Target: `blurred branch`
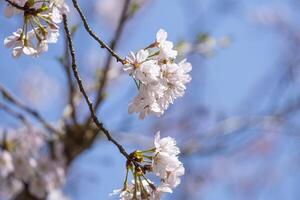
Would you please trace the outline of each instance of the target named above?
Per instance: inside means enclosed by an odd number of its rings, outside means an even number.
[[[275,112],[275,116],[279,117],[279,118],[283,119],[289,115],[294,114],[297,112],[299,112],[300,108],[300,96],[298,96],[293,102],[289,102],[282,108],[278,110],[280,111]]]
[[[27,113],[41,123],[49,132],[59,134],[61,133],[49,124],[47,122],[37,111],[25,105],[12,96],[4,87],[0,85],[0,92],[1,92],[4,99],[13,104],[17,107],[21,109],[23,111]]]
[[[30,124],[27,120],[25,116],[20,113],[13,110],[6,105],[1,103],[0,104],[0,109],[2,110],[6,113],[10,115],[20,121],[26,126],[29,127],[30,125],[28,124]]]
[[[192,154],[203,155],[210,155],[220,151],[224,149],[224,144],[220,143],[225,140],[221,140],[219,143],[217,138],[222,137],[232,136],[233,133],[240,133],[241,130],[244,130],[250,127],[254,127],[258,125],[262,127],[268,124],[275,123],[279,123],[281,122],[279,118],[274,116],[239,116],[235,117],[230,117],[223,120],[207,131],[202,134],[204,135],[203,139],[213,139],[210,141],[216,141],[216,144],[211,146],[205,147],[205,145],[195,143],[195,140],[191,141],[193,143],[185,146],[182,151],[182,155],[187,156]]]
[[[28,184],[27,183],[23,183],[24,187],[24,189],[17,195],[12,199],[17,200],[45,200],[45,198],[41,199],[34,196],[30,193]]]
[[[237,132],[242,130],[246,130],[247,128],[252,127],[258,126],[262,127],[266,125],[274,123],[281,124],[285,122],[290,115],[295,114],[300,111],[300,96],[293,101],[294,102],[289,102],[278,111],[272,114],[263,116],[248,116],[230,117],[220,122],[212,128],[204,133],[202,134],[208,137],[205,139],[211,138],[215,139],[219,136],[229,136]],[[223,145],[219,143],[211,147],[205,148],[200,144],[194,144],[186,145],[186,148],[183,149],[182,152],[183,155],[195,154],[208,155],[222,150]]]
[[[123,59],[116,53],[107,45],[106,45],[104,41],[99,38],[91,29],[86,19],[86,18],[80,8],[77,2],[77,0],[72,0],[73,4],[75,8],[78,12],[86,30],[92,38],[96,40],[99,44],[101,48],[103,48],[107,49],[108,52],[115,58],[117,62],[122,62],[120,63],[124,64],[124,59]]]

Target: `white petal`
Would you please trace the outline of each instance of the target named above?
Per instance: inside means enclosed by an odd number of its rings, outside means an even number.
[[[16,58],[20,57],[20,56],[22,52],[22,50],[23,48],[19,46],[14,48],[13,49],[12,54],[14,58]]]
[[[167,32],[165,30],[161,29],[157,32],[156,37],[156,42],[160,43],[164,42],[167,38]]]
[[[148,58],[149,54],[150,53],[146,50],[142,50],[144,49],[141,50],[138,52],[136,57],[137,63],[140,63],[144,61]]]
[[[4,15],[9,18],[13,16],[14,14],[14,10],[13,6],[9,5],[7,5],[6,9],[5,7]]]
[[[62,15],[59,9],[55,6],[54,6],[52,10],[51,17],[52,21],[55,23],[61,23],[62,21]]]
[[[23,48],[23,52],[25,55],[34,56],[37,52],[34,48],[27,46],[26,46]]]

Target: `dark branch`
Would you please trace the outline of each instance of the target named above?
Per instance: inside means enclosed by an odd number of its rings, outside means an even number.
[[[18,9],[23,11],[28,14],[37,14],[39,11],[33,8],[28,7],[28,5],[26,2],[24,6],[21,6],[16,3],[11,1],[12,0],[5,0],[5,1],[14,7]]]
[[[130,0],[126,0],[124,5],[120,19],[118,25],[115,35],[113,40],[111,41],[110,46],[112,50],[115,50],[121,35],[122,34],[125,23],[128,18],[128,11],[130,3]],[[112,59],[112,55],[110,54],[109,54],[105,63],[104,68],[103,75],[100,80],[99,88],[95,104],[95,108],[94,108],[96,111],[101,102],[103,93],[105,88],[108,76],[108,74],[111,64]]]
[[[113,56],[110,54],[109,54],[106,59],[103,71],[103,75],[100,77],[99,82],[99,86],[94,106],[94,110],[98,111],[97,110],[103,100],[103,95],[108,77],[108,73],[110,69]],[[128,13],[128,11],[131,0],[126,0],[123,7],[121,16],[120,17],[115,35],[110,43],[110,46],[112,50],[115,50],[120,39],[126,22],[129,16]],[[88,125],[92,119],[89,117],[86,123]]]
[[[106,45],[104,41],[103,41],[93,32],[89,26],[88,22],[87,22],[86,18],[80,8],[77,2],[77,0],[72,0],[73,4],[75,8],[78,12],[80,16],[86,30],[92,38],[94,38],[99,44],[101,48],[103,48],[107,49],[112,56],[118,61],[116,62],[122,62],[120,63],[124,64],[124,59],[123,59],[116,53],[107,45]]]
[[[62,59],[62,63],[65,73],[67,81],[68,89],[68,101],[70,105],[72,110],[71,112],[71,116],[75,124],[78,124],[76,112],[76,108],[74,99],[76,94],[76,90],[72,79],[71,69],[70,68],[71,64],[69,55],[68,46],[68,42],[66,37],[65,41],[65,45],[64,58]]]
[[[4,111],[6,113],[10,115],[20,121],[26,126],[29,127],[29,123],[26,118],[25,116],[20,113],[13,110],[11,108],[4,104],[0,103],[0,109]]]
[[[26,7],[25,6],[21,6],[16,3],[9,0],[5,0],[6,2],[18,9],[25,11],[27,11]]]
[[[37,111],[25,105],[12,96],[4,87],[0,85],[0,92],[4,98],[4,99],[13,104],[17,107],[21,109],[23,111],[27,113],[37,120],[38,121],[50,132],[60,134],[60,132],[54,128],[49,124],[46,121]]]
[[[72,64],[72,68],[73,74],[76,80],[81,93],[82,93],[90,111],[92,119],[98,128],[98,129],[104,133],[108,140],[112,142],[119,150],[121,154],[125,156],[128,160],[129,159],[129,155],[128,154],[125,150],[122,145],[121,145],[113,138],[109,132],[104,126],[98,119],[93,108],[93,106],[85,90],[78,72],[76,59],[75,52],[72,41],[71,34],[68,27],[67,17],[64,13],[63,16],[63,20],[65,32],[68,40],[69,48],[71,56]]]

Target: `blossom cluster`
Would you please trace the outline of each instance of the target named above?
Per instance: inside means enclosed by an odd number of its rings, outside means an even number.
[[[9,0],[13,3],[22,7],[23,9],[16,8],[13,4],[9,3],[7,5],[4,12],[6,17],[11,17],[17,14],[23,14],[23,23],[22,28],[16,29],[18,30],[6,38],[5,37],[4,43],[5,47],[12,48],[12,54],[14,58],[18,57],[22,54],[35,57],[48,50],[48,44],[57,42],[59,34],[59,28],[58,24],[62,22],[62,14],[67,13],[69,9],[64,0],[51,0],[47,1],[43,0]]]
[[[1,147],[0,154],[0,197],[4,197],[6,199],[11,199],[26,187],[28,187],[29,193],[38,199],[56,200],[63,199],[56,196],[62,196],[60,189],[64,183],[65,175],[65,163],[64,158],[60,155],[62,155],[61,145],[57,144],[53,144],[53,150],[45,149],[46,142],[44,136],[39,132],[34,130],[30,131],[20,130],[20,131],[9,134],[10,138],[5,138]]]
[[[130,52],[130,54],[125,60],[125,64],[122,68],[134,79],[139,91],[138,94],[130,104],[128,109],[129,113],[139,113],[139,118],[143,120],[145,116],[152,114],[160,117],[164,112],[175,99],[184,95],[186,87],[185,84],[191,81],[191,76],[188,74],[192,68],[191,64],[184,59],[176,64],[175,60],[178,53],[173,47],[173,43],[167,40],[167,32],[161,29],[157,33],[155,42],[144,49],[142,49],[136,53]]]
[[[173,189],[180,184],[180,176],[184,175],[184,168],[182,163],[178,159],[178,155],[180,152],[179,148],[176,146],[176,142],[173,138],[169,137],[161,138],[159,132],[155,135],[154,144],[154,148],[148,150],[142,151],[136,151],[130,154],[130,158],[136,163],[129,162],[128,160],[126,165],[127,169],[126,176],[124,183],[124,188],[114,191],[111,195],[119,194],[120,200],[128,200],[135,199],[140,200],[144,199],[149,200],[160,200],[162,193],[172,193]],[[160,180],[160,184],[157,186],[150,180],[145,176],[148,172],[154,173]],[[130,170],[134,178],[130,184],[128,184],[128,174]]]

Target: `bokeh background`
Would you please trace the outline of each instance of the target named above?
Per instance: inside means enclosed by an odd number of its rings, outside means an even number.
[[[164,196],[166,200],[191,200],[250,199],[295,200],[300,199],[300,162],[299,112],[300,108],[300,55],[300,36],[299,13],[300,3],[296,0],[182,0],[136,0],[138,8],[132,17],[126,21],[121,37],[118,41],[116,51],[124,57],[131,51],[137,51],[154,41],[156,32],[161,28],[167,30],[169,39],[175,43],[182,55],[193,64],[192,82],[188,84],[186,95],[175,102],[161,118],[149,117],[142,121],[135,115],[127,114],[127,105],[136,93],[134,82],[122,71],[120,65],[112,61],[105,99],[98,110],[98,116],[119,141],[130,151],[152,145],[154,133],[160,130],[163,136],[169,135],[175,138],[182,151],[180,158],[185,165],[186,173],[179,187],[170,195]],[[67,88],[64,70],[58,60],[64,54],[64,36],[61,28],[61,37],[57,44],[49,46],[48,52],[34,59],[23,56],[13,60],[10,50],[0,46],[0,83],[10,90],[17,97],[30,106],[36,109],[52,124],[58,124],[66,109],[67,101]],[[82,153],[72,164],[68,174],[65,191],[73,200],[115,199],[107,196],[113,189],[120,188],[125,174],[125,161],[116,148],[100,136],[91,148]],[[106,60],[107,52],[99,47],[84,30],[77,14],[70,3],[70,25],[78,26],[74,36],[74,41],[77,52],[79,70],[92,99],[95,95],[94,89]],[[79,2],[93,30],[107,42],[113,39],[124,1],[120,0],[81,0]],[[0,15],[0,37],[2,41],[20,26],[20,18],[8,19]],[[20,127],[19,122],[0,110],[0,125],[2,130]],[[89,114],[84,101],[78,100],[78,114],[82,120]],[[4,10],[4,2],[0,0],[0,9]],[[32,123],[39,126],[33,119]]]

